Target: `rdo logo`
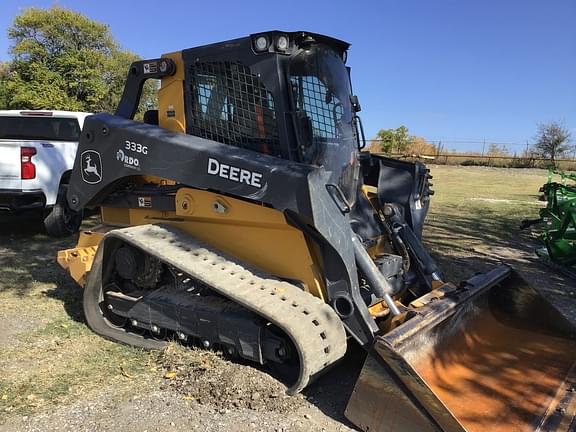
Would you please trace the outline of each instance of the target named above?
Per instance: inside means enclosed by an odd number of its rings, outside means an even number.
[[[116,155],[118,160],[124,163],[125,166],[131,167],[135,167],[135,168],[139,167],[139,162],[138,158],[131,156],[127,155],[122,151],[124,150],[118,150]]]

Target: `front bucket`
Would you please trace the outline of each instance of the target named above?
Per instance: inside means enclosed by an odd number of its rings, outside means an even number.
[[[346,410],[346,416],[363,430],[402,432],[452,431],[487,432],[520,431],[576,431],[576,329],[541,295],[508,266],[500,266],[486,274],[475,276],[459,288],[438,299],[438,293],[431,292],[417,301],[416,315],[385,335],[378,337],[362,371]]]

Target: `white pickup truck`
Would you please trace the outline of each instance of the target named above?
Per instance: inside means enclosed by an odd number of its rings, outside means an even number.
[[[82,220],[82,214],[73,212],[69,209],[65,198],[67,185],[70,177],[84,120],[89,113],[61,111],[32,111],[0,110],[0,212],[18,213],[31,210],[43,210],[44,224],[49,235],[56,236],[64,236],[77,232]]]

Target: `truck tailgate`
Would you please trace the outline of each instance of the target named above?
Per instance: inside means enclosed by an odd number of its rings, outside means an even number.
[[[0,140],[0,189],[21,189],[22,185],[21,181],[20,146],[20,141]]]

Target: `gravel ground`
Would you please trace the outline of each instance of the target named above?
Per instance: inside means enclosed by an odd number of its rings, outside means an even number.
[[[356,375],[359,371],[358,360],[362,365],[363,355],[359,350],[354,350],[340,365],[329,372],[302,394],[292,397],[285,395],[285,387],[267,374],[249,366],[232,363],[211,352],[186,352],[178,347],[172,347],[161,361],[166,366],[162,371],[163,379],[153,379],[137,386],[134,392],[126,392],[122,385],[105,386],[94,398],[82,399],[74,403],[30,416],[13,416],[0,426],[0,432],[38,432],[51,431],[74,432],[90,432],[120,430],[127,432],[191,431],[352,431],[357,430],[345,420],[342,414]],[[169,379],[165,378],[169,372],[176,372],[176,377]]]
[[[143,393],[124,400],[119,400],[115,395],[119,389],[109,388],[95,399],[81,401],[69,406],[60,407],[55,411],[30,417],[15,418],[0,427],[0,431],[44,432],[49,431],[77,432],[116,431],[134,432],[185,431],[197,430],[202,431],[346,431],[354,430],[336,422],[311,404],[300,403],[300,406],[288,412],[266,411],[247,408],[216,408],[210,404],[203,404],[183,398],[179,392],[171,389],[162,390],[146,389]]]

